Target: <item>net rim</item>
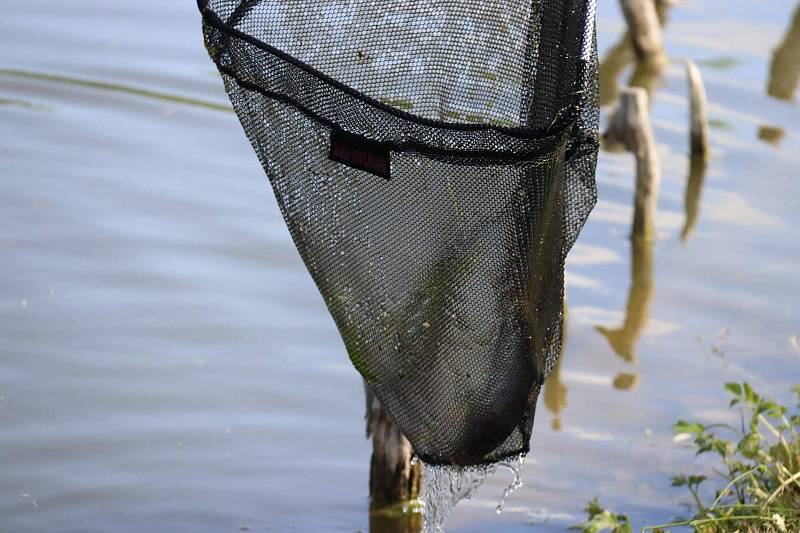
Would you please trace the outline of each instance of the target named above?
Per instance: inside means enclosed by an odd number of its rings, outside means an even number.
[[[372,107],[406,121],[430,128],[460,132],[493,132],[524,141],[540,141],[558,137],[573,126],[580,116],[583,108],[583,99],[580,94],[569,94],[569,103],[562,107],[554,121],[546,128],[533,128],[524,126],[512,127],[488,123],[454,122],[425,118],[392,106],[353,88],[324,73],[312,66],[281,50],[228,24],[209,6],[210,0],[197,0],[197,4],[205,24],[229,36],[242,40],[259,49],[293,65],[330,86]],[[213,59],[219,68],[242,84],[245,88],[259,92],[269,97],[282,96],[281,100],[288,101],[296,107],[304,107],[289,97],[243,80],[232,70]],[[543,150],[536,150],[527,154],[520,153],[514,160],[524,160],[540,155]],[[485,151],[487,155],[499,155],[502,160],[519,152],[507,152]],[[456,155],[470,155],[468,150],[444,150]],[[420,151],[421,145],[406,150]],[[473,154],[477,157],[485,154],[483,150]],[[442,149],[434,149],[438,154]]]
[[[411,152],[456,165],[469,166],[480,166],[493,165],[497,166],[530,163],[561,148],[565,137],[575,123],[570,123],[560,130],[552,132],[546,137],[529,139],[537,143],[530,149],[506,151],[496,150],[451,149],[418,141],[413,139],[398,141],[390,139],[378,140],[394,152]],[[348,131],[335,122],[319,114],[283,93],[268,90],[238,76],[234,70],[215,61],[216,66],[221,72],[235,80],[238,85],[247,90],[259,93],[266,97],[288,105],[317,122],[327,127],[332,131],[340,131],[358,135],[359,132]],[[574,151],[565,151],[565,159],[569,160],[574,155]]]

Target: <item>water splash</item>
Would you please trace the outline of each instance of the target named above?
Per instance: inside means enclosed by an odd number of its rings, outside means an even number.
[[[504,491],[500,501],[496,508],[497,515],[501,513],[506,502],[512,493],[523,486],[523,483],[521,477],[521,469],[524,464],[524,455],[520,455],[518,458],[497,464],[498,466],[506,468],[511,471],[514,477],[512,483],[504,489]]]
[[[465,467],[430,465],[424,464],[423,469],[423,474],[420,499],[423,503],[423,533],[444,533],[444,525],[448,516],[457,503],[463,499],[470,499],[488,476],[495,469],[494,465]]]
[[[517,489],[522,486],[520,471],[524,462],[524,455],[495,464],[461,467],[423,464],[422,481],[420,495],[420,500],[423,506],[423,533],[444,533],[444,527],[447,517],[459,501],[472,498],[477,490],[484,482],[488,476],[496,472],[497,468],[501,467],[509,469],[514,475],[513,481],[504,491],[497,509],[499,514],[509,496]]]

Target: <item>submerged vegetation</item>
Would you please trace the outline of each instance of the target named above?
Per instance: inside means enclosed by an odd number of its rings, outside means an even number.
[[[701,473],[674,476],[671,484],[675,487],[686,487],[692,496],[691,517],[679,517],[670,523],[643,527],[641,531],[666,533],[672,529],[691,528],[699,533],[750,532],[800,532],[800,385],[794,388],[795,399],[798,403],[792,413],[788,407],[758,394],[746,383],[727,383],[724,388],[732,395],[730,407],[740,410],[741,423],[739,427],[723,424],[704,425],[696,422],[677,421],[674,428],[680,437],[693,438],[697,455],[712,454],[718,462],[713,469],[713,479]],[[634,530],[629,516],[604,509],[595,498],[587,507],[588,519],[573,528],[588,533],[607,531],[614,533],[630,533]],[[703,496],[708,492],[703,489],[715,479],[716,483],[711,501]]]

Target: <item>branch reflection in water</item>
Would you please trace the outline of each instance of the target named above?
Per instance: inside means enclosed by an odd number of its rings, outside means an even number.
[[[767,90],[768,95],[781,100],[791,101],[795,100],[795,92],[800,82],[800,4],[795,9],[790,26],[782,42],[774,51],[770,69]]]

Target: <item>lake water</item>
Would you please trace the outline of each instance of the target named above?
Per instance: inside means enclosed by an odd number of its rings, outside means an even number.
[[[201,41],[199,13],[189,0],[77,1],[7,2],[0,28],[0,448],[0,532],[279,531],[368,531],[367,487],[370,447],[364,436],[363,390],[325,307],[295,251],[261,169],[228,103]],[[525,486],[513,494],[500,517],[493,511],[511,475],[503,470],[451,516],[450,532],[560,531],[578,520],[591,497],[638,518],[669,519],[679,512],[685,493],[669,487],[669,475],[694,469],[693,452],[672,440],[671,424],[677,419],[730,420],[722,383],[745,379],[761,390],[781,397],[800,380],[800,110],[791,70],[799,59],[797,0],[692,0],[672,8],[665,34],[671,60],[655,90],[652,115],[664,167],[658,222],[660,239],[651,250],[637,250],[632,297],[629,234],[634,163],[628,155],[601,154],[598,176],[600,200],[568,262],[569,336],[563,360],[539,405],[532,452],[523,471]],[[713,156],[702,184],[699,216],[687,240],[682,239],[688,159],[686,82],[681,60],[695,59],[704,73],[711,104]],[[616,1],[600,0],[598,33],[602,55],[615,47],[624,30]],[[779,66],[767,95],[773,51],[783,41],[795,54]]]

